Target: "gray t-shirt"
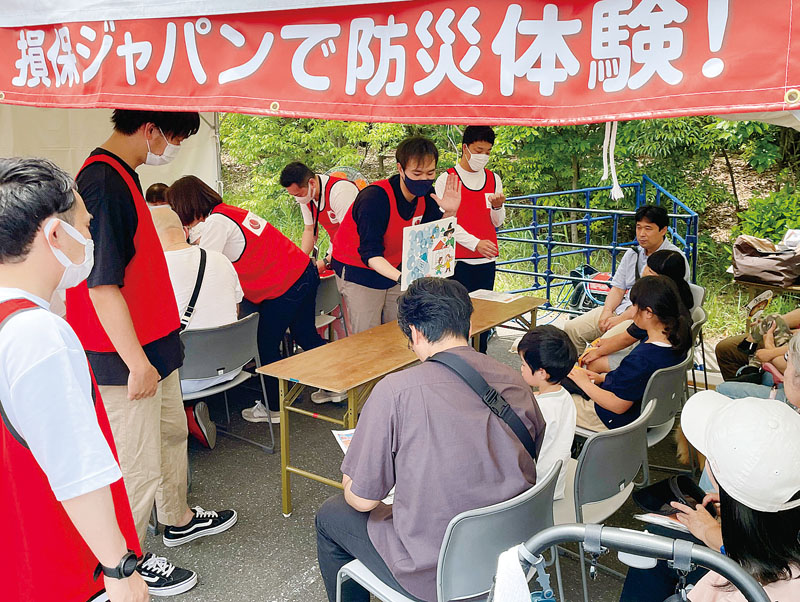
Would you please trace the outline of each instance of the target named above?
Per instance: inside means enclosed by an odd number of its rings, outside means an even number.
[[[510,499],[531,487],[536,481],[536,464],[508,426],[494,414],[461,378],[445,366],[430,361],[389,376],[377,384],[365,405],[342,467],[342,472],[353,479],[351,491],[360,498],[382,500],[395,485],[394,506],[381,504],[370,513],[368,531],[371,541],[399,583],[410,593],[423,600],[436,600],[435,576],[439,551],[448,522],[459,513]],[[544,436],[545,422],[528,385],[523,381],[519,372],[467,346],[450,350],[468,362],[502,395],[529,429],[539,450]]]

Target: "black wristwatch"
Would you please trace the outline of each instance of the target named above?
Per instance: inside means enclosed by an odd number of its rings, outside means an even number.
[[[98,563],[94,573],[95,580],[99,577],[101,573],[107,577],[118,579],[122,579],[130,577],[135,571],[138,561],[137,555],[133,551],[129,550],[122,558],[116,567],[110,568]]]

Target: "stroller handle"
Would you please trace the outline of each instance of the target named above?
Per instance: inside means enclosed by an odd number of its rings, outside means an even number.
[[[666,537],[600,525],[600,545],[619,551],[670,561],[676,560],[675,544],[676,540]],[[729,580],[744,595],[748,602],[770,602],[770,598],[757,581],[732,560],[704,546],[700,546],[685,542],[684,550],[688,549],[691,562],[713,570]],[[523,544],[529,553],[536,556],[554,545],[573,542],[584,542],[587,535],[587,526],[582,524],[564,524],[542,530]]]

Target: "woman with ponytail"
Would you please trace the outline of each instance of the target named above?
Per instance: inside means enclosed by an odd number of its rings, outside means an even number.
[[[571,371],[570,378],[577,387],[572,396],[576,405],[578,426],[597,431],[621,427],[635,420],[640,415],[642,398],[649,379],[655,371],[678,364],[685,358],[691,346],[690,321],[689,314],[672,279],[666,276],[645,276],[636,281],[629,294],[635,310],[634,325],[646,332],[646,338],[623,359],[618,368],[603,374],[577,367]]]

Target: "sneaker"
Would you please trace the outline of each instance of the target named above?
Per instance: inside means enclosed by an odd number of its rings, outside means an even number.
[[[187,525],[181,527],[165,526],[163,534],[163,544],[168,547],[175,547],[205,536],[222,533],[232,527],[237,521],[237,514],[235,510],[207,511],[198,506],[191,509],[195,515]]]
[[[265,422],[270,421],[274,424],[280,423],[280,415],[277,410],[268,412],[262,401],[258,400],[252,408],[247,408],[241,411],[242,418],[250,422]]]
[[[323,389],[319,389],[319,390],[311,394],[311,401],[316,404],[320,404],[330,402],[341,402],[347,400],[347,393],[337,393]]]
[[[136,569],[148,585],[149,593],[153,596],[170,596],[186,592],[194,587],[197,583],[197,574],[193,571],[177,567],[171,563],[164,557],[156,556],[148,552]]]
[[[199,401],[194,406],[190,406],[185,408],[189,433],[193,436],[205,447],[211,449],[215,448],[217,432],[215,423],[210,418],[208,407],[205,402]]]

